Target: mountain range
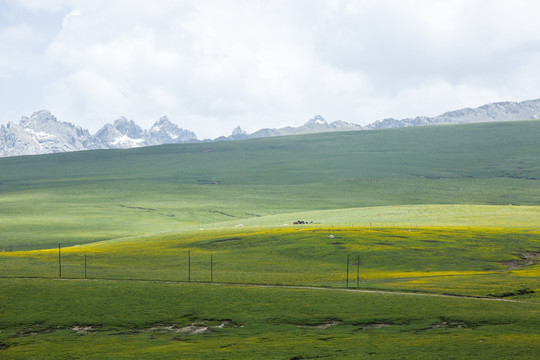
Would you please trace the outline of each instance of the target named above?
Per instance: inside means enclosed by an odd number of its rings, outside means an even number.
[[[173,123],[165,116],[156,121],[149,130],[143,130],[133,120],[129,120],[124,117],[115,120],[113,124],[107,124],[92,136],[89,131],[67,122],[58,121],[51,113],[45,110],[33,113],[30,117],[23,117],[18,124],[10,122],[5,126],[0,126],[0,157],[42,154],[99,149],[121,149],[154,145],[197,141],[197,136],[191,131],[182,129]]]
[[[267,128],[248,134],[239,127],[235,128],[230,136],[222,136],[212,140],[199,140],[194,132],[180,128],[165,116],[156,121],[149,130],[144,130],[132,120],[121,117],[112,124],[107,124],[93,135],[89,131],[67,122],[58,121],[49,111],[43,110],[34,113],[29,117],[23,116],[17,125],[12,122],[0,126],[0,157],[41,154],[99,149],[121,149],[164,144],[206,141],[223,141],[335,131],[369,130],[402,127],[438,125],[520,120],[540,119],[540,99],[518,102],[501,102],[488,104],[475,108],[468,108],[452,111],[433,117],[422,116],[398,120],[390,117],[364,126],[339,120],[329,123],[319,114],[300,127],[286,127],[275,129]]]

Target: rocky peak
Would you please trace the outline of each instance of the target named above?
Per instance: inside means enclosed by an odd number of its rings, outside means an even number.
[[[163,116],[153,124],[149,131],[151,133],[162,133],[171,132],[171,129],[174,133],[178,130],[178,126],[171,122],[167,116]]]
[[[155,123],[155,125],[170,125],[168,124],[175,125],[169,120],[168,116],[161,116]]]
[[[243,130],[242,130],[240,126],[237,126],[232,132],[232,136],[243,136],[248,134]]]
[[[152,145],[162,144],[183,142],[196,140],[197,138],[193,132],[180,128],[175,124],[169,120],[168,116],[163,116],[155,122],[148,132],[147,137],[147,142]]]
[[[319,115],[317,115],[304,124],[304,126],[311,128],[323,128],[328,126],[328,124],[326,120],[321,116]]]
[[[42,110],[33,113],[30,117],[22,117],[18,125],[10,122],[5,128],[0,129],[1,134],[0,149],[1,156],[11,156],[31,154],[41,154],[93,149],[97,148],[93,141],[93,138],[88,131],[69,123],[59,121],[48,110]]]
[[[114,121],[113,127],[122,135],[128,136],[129,138],[136,139],[143,137],[144,132],[133,120],[129,120],[125,117],[121,117]]]
[[[49,111],[45,110],[42,110],[35,112],[29,117],[24,116],[20,119],[19,125],[24,128],[29,128],[35,130],[39,130],[44,127],[53,126],[57,123],[59,123],[55,116],[52,115]]]
[[[337,120],[329,124],[330,127],[336,129],[356,130],[360,130],[363,128],[360,125],[347,122],[341,120]]]

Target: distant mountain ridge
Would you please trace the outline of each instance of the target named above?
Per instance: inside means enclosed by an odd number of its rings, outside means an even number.
[[[0,156],[4,157],[9,156],[30,155],[83,150],[99,149],[93,137],[88,131],[67,122],[60,122],[51,114],[47,111],[43,110],[34,113],[29,117],[23,117],[18,125],[10,122],[5,126],[0,126]]]
[[[540,99],[518,102],[500,102],[487,104],[476,108],[468,108],[447,112],[441,115],[433,117],[418,116],[418,117],[399,120],[392,118],[385,119],[381,121],[377,121],[365,127],[365,129],[376,129],[402,127],[453,124],[506,121],[540,119]]]
[[[0,126],[0,157],[41,154],[99,149],[119,149],[176,143],[200,142],[194,132],[180,128],[165,116],[156,121],[149,130],[144,130],[132,120],[122,117],[104,126],[93,135],[87,130],[67,122],[58,121],[55,116],[46,110],[34,112],[30,117],[23,116],[18,125],[12,122]],[[393,118],[384,119],[364,126],[339,120],[329,123],[319,114],[300,127],[267,128],[248,134],[239,127],[235,128],[230,136],[222,136],[210,141],[227,141],[334,131],[350,131],[433,125],[540,119],[540,99],[518,102],[501,102],[488,104],[475,108],[466,108],[449,112],[433,117],[422,116],[398,120]]]
[[[273,129],[269,128],[261,129],[251,134],[248,134],[239,127],[235,128],[230,136],[226,137],[222,136],[214,139],[214,141],[237,140],[279,136],[315,133],[322,132],[337,131],[362,130],[362,126],[356,124],[344,122],[340,120],[329,123],[320,115],[317,115],[303,125],[298,127],[285,127],[277,129]]]
[[[67,122],[58,121],[51,113],[45,110],[33,113],[30,117],[22,117],[21,121],[17,124],[10,122],[5,126],[0,126],[0,157],[43,154],[73,151],[78,151],[100,149],[120,149],[172,143],[177,143],[198,141],[197,136],[191,131],[182,129],[173,123],[165,116],[161,118],[148,130],[141,129],[133,120],[129,120],[124,117],[115,120],[113,124],[107,124],[94,135],[88,131]]]
[[[95,134],[95,138],[101,149],[117,149],[157,145],[164,144],[197,141],[197,136],[191,131],[182,129],[173,123],[165,115],[156,121],[149,130],[144,130],[132,120],[122,117],[118,119],[112,124],[107,124]]]

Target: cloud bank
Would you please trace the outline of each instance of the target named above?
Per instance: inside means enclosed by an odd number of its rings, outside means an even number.
[[[433,116],[448,110],[502,100],[525,100],[539,97],[540,57],[540,3],[536,1],[430,0],[398,1],[337,0],[287,1],[235,0],[207,1],[47,0],[6,0],[0,4],[0,93],[3,105],[0,110],[0,122],[14,121],[44,107],[51,111],[61,120],[69,121],[94,131],[122,115],[148,127],[161,116],[166,115],[182,127],[194,130],[201,138],[229,134],[238,124],[251,133],[260,128],[302,124],[317,113],[331,121],[338,120],[366,124],[386,117]]]

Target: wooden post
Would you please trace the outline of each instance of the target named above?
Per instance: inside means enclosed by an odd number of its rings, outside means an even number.
[[[213,256],[211,253],[211,282],[213,282]]]
[[[62,276],[61,263],[61,246],[59,242],[58,247],[58,255],[59,271],[59,278],[63,277]]]
[[[87,279],[87,261],[86,254],[84,254],[84,265],[85,269],[84,273],[85,275],[85,279]]]
[[[357,254],[357,289],[359,286],[359,266],[360,258],[359,254]]]
[[[346,287],[350,286],[349,285],[349,255],[347,255],[347,267],[346,282]]]
[[[188,249],[188,282],[191,282],[191,265],[190,256],[190,252]]]

